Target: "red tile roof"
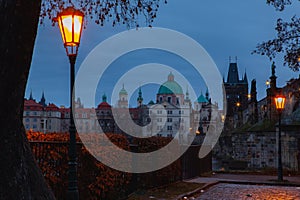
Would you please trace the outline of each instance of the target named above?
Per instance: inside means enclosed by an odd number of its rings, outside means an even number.
[[[25,100],[24,103],[24,110],[39,111],[43,110],[43,106],[35,101],[36,100]]]
[[[46,106],[45,110],[48,111],[59,111],[60,110],[59,107],[58,108],[55,104],[51,103],[47,106]]]
[[[110,109],[111,108],[111,104],[110,106],[107,102],[103,102],[98,105],[97,109]]]

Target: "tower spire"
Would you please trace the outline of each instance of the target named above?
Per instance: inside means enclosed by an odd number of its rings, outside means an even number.
[[[29,100],[33,100],[32,90],[31,88]]]
[[[189,100],[189,94],[188,87],[187,85],[186,94],[186,100]]]
[[[209,92],[207,87],[206,91],[205,96],[208,101],[209,99]]]
[[[239,82],[239,77],[238,72],[237,63],[231,63],[230,62],[229,67],[227,78],[227,83],[232,83],[230,84],[237,83]]]
[[[107,102],[107,97],[105,93],[102,95],[102,102]]]
[[[137,97],[138,106],[142,106],[143,100],[142,94],[141,87],[139,87],[138,98]]]
[[[245,68],[244,78],[243,79],[245,83],[248,83],[247,75],[246,70]]]
[[[39,103],[40,104],[45,107],[46,107],[46,101],[44,93],[44,92],[43,90],[41,99]]]

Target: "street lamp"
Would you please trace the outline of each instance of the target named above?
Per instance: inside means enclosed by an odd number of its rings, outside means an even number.
[[[62,37],[65,49],[68,57],[69,57],[70,67],[70,121],[69,132],[70,136],[69,153],[69,160],[68,164],[69,168],[68,175],[68,199],[79,199],[77,177],[77,166],[76,143],[76,130],[74,122],[73,113],[74,98],[75,96],[74,88],[75,72],[75,64],[82,31],[84,14],[81,11],[77,10],[72,7],[68,7],[58,14],[57,19]]]
[[[223,113],[221,116],[221,121],[224,122],[225,122],[225,115]]]
[[[250,99],[251,101],[251,94],[249,94],[247,96],[249,101]]]
[[[278,181],[283,181],[282,163],[281,146],[281,115],[285,105],[285,96],[281,95],[277,95],[275,98],[275,102],[276,108],[278,112],[279,117],[278,128],[279,132],[278,130]]]
[[[266,83],[265,83],[267,87],[268,88],[269,88],[270,82],[269,80],[266,80]]]

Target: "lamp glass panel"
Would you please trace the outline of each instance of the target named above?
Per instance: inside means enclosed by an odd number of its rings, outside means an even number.
[[[63,30],[61,18],[60,16],[58,21],[61,34],[63,41],[64,45],[66,41],[65,40],[64,31]]]
[[[65,41],[64,41],[66,45],[75,45],[73,41],[72,32],[72,15],[64,15],[66,16],[61,16],[62,20],[61,19],[63,26],[63,30],[65,38]]]
[[[78,43],[80,42],[80,38],[82,26],[83,17],[81,16],[74,16],[74,41],[72,42]]]
[[[283,109],[284,107],[285,102],[285,98],[283,97],[276,97],[275,100],[276,108],[279,109]]]

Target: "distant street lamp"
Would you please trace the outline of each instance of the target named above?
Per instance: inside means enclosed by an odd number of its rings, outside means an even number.
[[[247,96],[249,101],[250,99],[251,101],[251,94],[249,94]]]
[[[69,132],[70,136],[69,153],[69,159],[68,166],[69,164],[68,178],[68,199],[79,199],[78,189],[77,174],[77,166],[76,143],[76,130],[74,122],[73,113],[73,109],[75,93],[74,91],[75,69],[75,64],[82,31],[84,14],[80,11],[75,9],[72,7],[68,7],[58,14],[57,19],[62,37],[65,49],[68,57],[69,57],[70,67],[70,121]]]
[[[279,132],[278,130],[278,181],[283,181],[283,174],[282,163],[281,146],[281,115],[285,105],[285,96],[281,95],[277,95],[275,98],[275,102],[276,108],[278,112],[279,117],[278,128]]]
[[[269,80],[266,80],[266,83],[265,83],[267,87],[268,88],[269,88],[270,82]]]
[[[224,122],[225,122],[225,115],[223,113],[221,116],[221,121]]]

